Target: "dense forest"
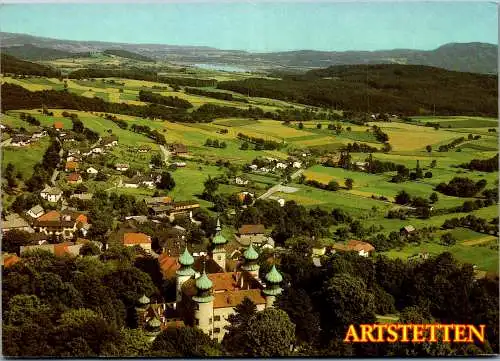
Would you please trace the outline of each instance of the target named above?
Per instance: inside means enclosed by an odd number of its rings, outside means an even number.
[[[312,70],[303,75],[286,75],[280,80],[254,78],[236,81],[218,82],[218,88],[238,92],[245,95],[274,98],[317,106],[323,106],[355,111],[401,113],[407,115],[426,114],[453,115],[474,115],[497,116],[497,78],[493,76],[456,72],[425,66],[393,65],[355,65],[351,66],[335,66],[324,69]]]
[[[151,58],[141,55],[140,54],[128,51],[119,49],[108,49],[103,51],[103,54],[108,55],[113,55],[125,58],[148,62],[155,62],[155,60]]]
[[[1,70],[3,74],[31,75],[51,77],[60,77],[61,75],[59,71],[49,67],[35,63],[30,62],[21,60],[9,55],[2,53],[1,56]]]
[[[91,56],[89,52],[82,52],[76,53],[58,49],[40,47],[29,44],[25,44],[18,46],[1,47],[2,54],[3,53],[16,57],[20,59],[36,61],[41,61],[58,59],[65,58],[78,58]]]

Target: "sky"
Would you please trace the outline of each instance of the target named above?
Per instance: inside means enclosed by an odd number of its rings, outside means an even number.
[[[302,49],[332,51],[361,50],[381,50],[398,48],[431,50],[449,42],[477,42],[498,43],[498,13],[496,5],[489,2],[348,2],[341,3],[321,2],[276,2],[239,2],[165,3],[47,4],[5,4],[0,6],[0,30],[68,40],[94,40],[116,42],[203,46],[257,52],[285,51]]]

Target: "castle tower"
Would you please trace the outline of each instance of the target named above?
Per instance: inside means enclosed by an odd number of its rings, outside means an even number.
[[[149,321],[147,323],[145,329],[146,327],[146,334],[149,338],[152,343],[161,332],[161,323],[160,321],[156,316]]]
[[[220,222],[218,218],[217,221],[216,234],[212,240],[212,246],[211,257],[225,272],[226,268],[226,252],[224,247],[227,242],[226,238],[223,235],[222,236]]]
[[[276,298],[282,291],[282,289],[279,284],[282,282],[283,278],[281,274],[276,269],[275,265],[273,265],[269,273],[267,273],[265,277],[266,283],[266,287],[263,291],[266,302],[266,308],[273,307],[274,302]]]
[[[178,260],[181,266],[176,272],[176,302],[180,302],[182,298],[182,292],[181,288],[184,282],[191,278],[196,272],[190,267],[194,264],[194,259],[191,255],[186,247],[183,253]]]
[[[194,313],[194,326],[199,328],[212,338],[213,322],[213,303],[214,297],[212,294],[212,281],[208,277],[204,269],[202,274],[195,282],[197,294],[191,298],[195,302]]]
[[[258,278],[259,276],[259,269],[260,267],[257,261],[259,256],[257,252],[254,248],[252,243],[250,243],[249,247],[245,250],[243,254],[244,260],[244,264],[242,265],[242,269],[250,273],[254,278]]]
[[[134,309],[136,309],[138,325],[139,328],[143,328],[145,322],[144,317],[145,319],[145,314],[150,303],[150,299],[145,295],[144,295],[140,298],[139,298],[137,307]]]

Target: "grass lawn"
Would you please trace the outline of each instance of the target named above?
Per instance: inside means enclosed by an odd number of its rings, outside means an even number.
[[[4,170],[8,163],[12,163],[15,166],[16,170],[21,172],[25,180],[32,176],[33,168],[36,163],[40,162],[50,142],[47,136],[37,142],[25,147],[2,147],[2,170]]]

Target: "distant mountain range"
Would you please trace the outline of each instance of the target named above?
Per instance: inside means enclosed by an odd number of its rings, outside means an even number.
[[[122,50],[134,53],[146,58],[166,61],[178,64],[193,65],[199,64],[210,65],[225,65],[236,66],[250,70],[258,70],[267,69],[289,71],[304,70],[316,68],[322,68],[335,65],[374,64],[396,64],[427,65],[456,71],[491,74],[498,74],[498,45],[477,42],[471,43],[449,43],[431,51],[404,49],[373,51],[322,51],[306,50],[268,53],[253,53],[235,50],[222,50],[209,47],[187,46],[178,46],[155,44],[134,44],[91,41],[75,41],[36,37],[31,35],[1,32],[2,51],[8,54],[28,60],[49,60],[61,58],[86,56],[89,52],[111,50]]]

